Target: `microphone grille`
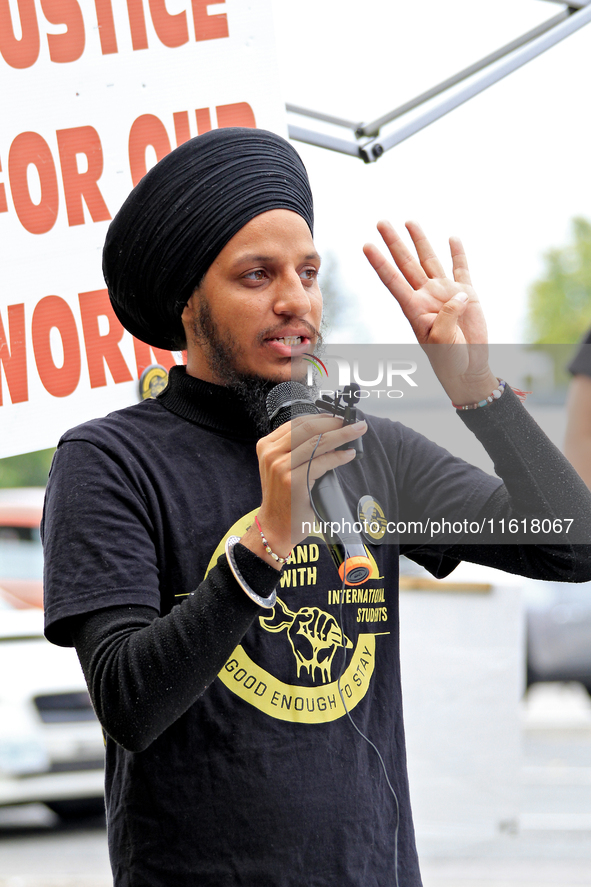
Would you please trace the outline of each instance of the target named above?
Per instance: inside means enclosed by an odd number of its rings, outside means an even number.
[[[311,399],[309,389],[300,382],[287,381],[279,384],[270,390],[266,400],[266,406],[272,429],[275,430],[281,425],[300,415],[315,414],[320,412]]]

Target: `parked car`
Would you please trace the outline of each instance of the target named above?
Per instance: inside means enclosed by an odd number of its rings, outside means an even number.
[[[39,530],[43,504],[44,488],[33,488],[0,489],[0,586],[2,598],[16,608],[33,607],[42,607],[42,582],[43,558]]]
[[[16,609],[0,599],[0,806],[29,802],[42,802],[63,817],[100,812],[103,808],[104,745],[101,730],[93,710],[83,675],[74,649],[52,646],[43,636],[43,613],[39,608]]]
[[[103,809],[104,744],[101,730],[93,710],[83,674],[74,650],[52,646],[43,636],[42,585],[42,550],[39,531],[44,492],[42,488],[0,490],[0,806],[29,802],[42,802],[63,817],[97,813]]]
[[[526,609],[527,653],[527,674],[528,686],[536,682],[555,681],[576,681],[582,683],[591,696],[591,582],[579,584],[527,580],[524,586],[524,594]]]

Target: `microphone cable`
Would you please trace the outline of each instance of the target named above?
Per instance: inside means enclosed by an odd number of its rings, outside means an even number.
[[[383,758],[379,750],[372,740],[368,737],[354,721],[346,703],[341,685],[341,681],[346,668],[346,648],[343,643],[343,655],[341,667],[337,680],[337,688],[347,717],[354,729],[359,735],[375,752],[379,761],[389,790],[394,800],[396,813],[396,823],[394,831],[394,863],[395,887],[400,887],[398,873],[398,848],[400,817],[400,809],[398,797],[392,784]],[[322,438],[322,434],[320,434],[309,459],[306,474],[306,484],[309,501],[315,515],[321,524],[322,519],[317,510],[313,501],[310,484],[310,472],[312,461]],[[343,637],[345,636],[344,627],[344,614],[343,607],[346,582],[344,573],[343,577],[339,605],[339,620]]]

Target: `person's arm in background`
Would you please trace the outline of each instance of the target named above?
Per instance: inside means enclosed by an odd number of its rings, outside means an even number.
[[[585,483],[591,490],[591,377],[583,374],[578,374],[573,377],[569,389],[567,404],[567,424],[564,443],[564,452],[566,456]]]

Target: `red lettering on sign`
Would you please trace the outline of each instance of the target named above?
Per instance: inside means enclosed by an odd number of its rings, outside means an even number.
[[[47,35],[50,57],[53,62],[66,63],[75,61],[82,56],[85,46],[85,34],[83,17],[77,0],[41,0],[41,4],[44,15],[51,23],[56,25],[65,24],[67,29],[65,33]]]
[[[95,0],[95,4],[101,47],[101,51],[103,55],[117,53],[118,51],[114,19],[111,0]]]
[[[138,117],[132,125],[129,137],[129,156],[131,176],[134,187],[147,172],[146,151],[148,146],[153,146],[158,162],[172,150],[166,127],[158,117],[149,114]],[[216,106],[216,113],[219,128],[238,126],[251,128],[256,127],[255,115],[251,106],[245,102]],[[177,146],[188,140],[190,135],[188,112],[176,112],[172,115]],[[211,116],[208,107],[195,110],[198,135],[211,130]]]
[[[171,144],[164,124],[155,115],[142,115],[133,122],[129,137],[129,156],[131,176],[134,187],[147,172],[146,157],[146,147],[153,146],[158,161],[171,152]]]
[[[0,54],[11,67],[21,69],[30,67],[37,62],[40,52],[40,33],[35,0],[0,0]],[[47,34],[50,61],[56,63],[70,63],[80,59],[85,49],[86,39],[81,0],[39,0],[45,18],[54,25],[66,26],[64,32]],[[167,0],[148,0],[151,21],[157,37],[162,44],[172,49],[187,44],[190,38],[187,9],[173,14],[167,10]],[[228,14],[220,12],[208,13],[212,0],[191,0],[194,36],[197,42],[229,37]],[[94,0],[102,55],[118,53],[118,44],[112,0]],[[148,48],[148,32],[143,0],[126,0],[132,48],[136,51]],[[14,19],[18,15],[20,28]]]
[[[189,36],[186,13],[184,11],[177,14],[171,14],[167,11],[165,0],[149,0],[150,11],[152,20],[157,36],[164,45],[168,47],[173,48],[180,46],[188,42]]]
[[[128,13],[131,32],[133,50],[148,49],[148,40],[142,0],[127,0]]]
[[[179,146],[190,139],[191,135],[189,121],[189,116],[187,111],[173,113],[173,118],[175,133],[176,145]]]
[[[42,234],[50,231],[56,221],[59,203],[57,176],[50,148],[41,136],[33,132],[26,132],[18,135],[12,143],[9,154],[9,177],[13,201],[18,218],[25,229],[34,234]],[[41,188],[41,200],[37,205],[31,200],[27,178],[27,169],[31,164],[36,166],[39,176]]]
[[[25,304],[9,305],[7,310],[9,337],[6,336],[4,325],[0,315],[0,365],[3,366],[12,404],[28,401],[28,390],[25,329]],[[0,371],[0,407],[3,403],[2,394],[2,375]]]
[[[149,346],[148,344],[133,337],[134,350],[138,376],[139,378],[145,369],[153,363],[157,363],[161,365],[168,371],[172,366],[176,365],[176,361],[173,355],[170,351]]]
[[[103,154],[99,135],[92,126],[57,131],[57,137],[69,226],[84,225],[83,199],[94,222],[109,220],[111,216],[98,186],[98,181],[103,173]],[[77,157],[81,153],[87,158],[88,169],[82,173],[78,171]]]
[[[36,364],[41,382],[48,392],[55,397],[65,397],[73,393],[80,381],[81,364],[80,347],[75,318],[67,302],[58,296],[53,295],[40,299],[34,311],[32,321],[32,338]],[[50,334],[53,327],[58,330],[62,342],[64,359],[61,368],[55,364],[50,343]]]
[[[226,13],[216,13],[212,15],[208,15],[207,7],[211,4],[211,0],[192,0],[192,6],[196,41],[210,40],[229,36],[227,17]]]
[[[209,108],[203,108],[195,111],[198,135],[208,132],[212,129],[211,122],[211,117]]]
[[[14,30],[11,14],[9,0],[0,0],[0,52],[7,64],[14,68],[23,69],[32,66],[37,60],[40,49],[40,39],[34,0],[17,0],[19,14],[22,33],[21,39],[15,39]]]
[[[238,127],[256,128],[255,116],[253,110],[249,104],[245,102],[216,106],[216,113],[219,128]]]
[[[0,212],[7,212],[8,210],[5,188],[4,183],[0,183]],[[0,162],[0,172],[2,171],[2,167]]]
[[[105,369],[105,363],[108,367],[115,383],[132,381],[132,376],[126,364],[118,344],[123,337],[125,331],[112,309],[106,289],[79,294],[79,300],[84,338],[91,388],[102,387],[107,384]],[[101,335],[99,324],[99,316],[107,316],[109,329],[105,335]]]

